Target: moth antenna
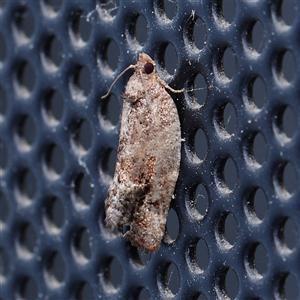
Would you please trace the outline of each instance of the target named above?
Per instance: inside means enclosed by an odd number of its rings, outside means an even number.
[[[107,93],[103,96],[100,98],[102,99],[106,98],[110,93],[112,88],[114,85],[122,75],[130,69],[133,69],[137,66],[133,65],[129,65],[126,69],[121,72],[113,82],[110,87]]]

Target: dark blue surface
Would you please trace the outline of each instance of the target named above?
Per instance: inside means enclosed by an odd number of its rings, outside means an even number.
[[[169,299],[173,292],[173,299],[213,299],[225,297],[241,299],[298,299],[300,295],[300,112],[300,1],[177,1],[41,1],[6,1],[1,4],[1,69],[1,182],[1,299],[94,299]],[[173,95],[181,121],[183,142],[181,167],[175,198],[172,202],[165,240],[157,253],[150,255],[140,252],[104,226],[104,202],[114,169],[120,122],[121,96],[130,73],[122,77],[114,87],[110,99],[101,100],[116,76],[130,64],[135,62],[140,51],[149,54],[156,62],[159,75],[174,88],[188,90],[182,95]]]

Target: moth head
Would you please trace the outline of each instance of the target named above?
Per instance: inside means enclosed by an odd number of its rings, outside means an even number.
[[[151,57],[144,53],[140,53],[139,55],[139,59],[136,66],[137,66],[137,68],[142,70],[145,74],[149,74],[153,73],[155,68],[155,64]]]

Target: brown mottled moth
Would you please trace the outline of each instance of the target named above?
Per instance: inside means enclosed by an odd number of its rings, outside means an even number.
[[[136,65],[131,65],[122,72],[113,83],[107,94],[103,98],[107,96],[115,82],[129,69],[135,69],[134,73],[130,78],[126,86],[125,92],[122,96],[124,100],[122,114],[119,143],[115,173],[105,204],[106,216],[106,225],[112,228],[117,227],[121,233],[123,225],[128,225],[129,229],[123,236],[134,245],[147,252],[155,252],[159,247],[164,234],[168,211],[179,173],[181,144],[181,133],[179,117],[176,107],[172,99],[165,89],[175,93],[180,93],[185,90],[175,90],[171,88],[156,74],[154,62],[147,54],[141,53]]]

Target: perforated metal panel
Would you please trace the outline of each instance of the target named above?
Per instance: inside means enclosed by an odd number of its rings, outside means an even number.
[[[300,1],[265,1],[151,0],[25,1],[1,1],[0,57],[1,61],[1,224],[1,299],[300,299]],[[104,226],[104,201],[114,171],[122,102],[121,95],[130,74],[123,76],[113,89],[109,99],[101,100],[116,76],[130,64],[135,62],[140,52],[148,53],[156,61],[158,74],[174,88],[186,88],[183,95],[173,95],[180,117],[183,138],[181,167],[175,195],[169,214],[166,235],[159,251],[152,255],[143,253]]]

